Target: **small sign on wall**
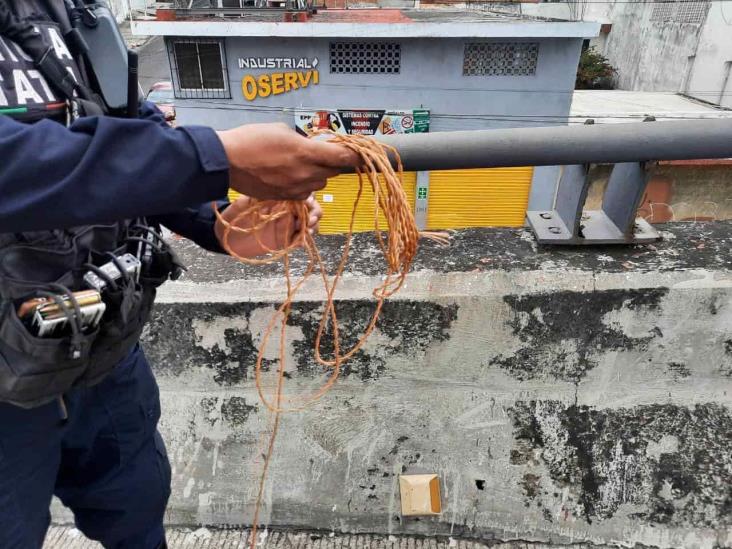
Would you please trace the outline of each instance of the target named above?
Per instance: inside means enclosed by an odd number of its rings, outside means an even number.
[[[301,111],[295,112],[295,125],[300,132],[307,134],[315,130],[327,129],[337,133],[346,134],[379,135],[410,133],[423,133],[429,131],[430,111],[425,109],[399,110],[351,110],[342,109],[338,110]]]

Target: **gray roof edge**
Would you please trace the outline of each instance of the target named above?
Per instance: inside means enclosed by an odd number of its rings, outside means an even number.
[[[230,37],[238,36],[257,37],[328,38],[352,37],[389,38],[592,38],[598,36],[601,24],[594,22],[576,22],[518,20],[490,22],[468,21],[450,21],[446,22],[424,21],[401,23],[327,22],[314,21],[299,23],[248,21],[135,21],[133,27],[133,33],[138,34],[156,35]]]

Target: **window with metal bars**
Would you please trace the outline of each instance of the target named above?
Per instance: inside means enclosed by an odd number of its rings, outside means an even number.
[[[711,3],[707,0],[680,0],[675,2],[667,0],[660,0],[655,3],[651,15],[651,22],[658,22],[685,24],[699,24],[703,23],[705,19]]]
[[[179,98],[231,98],[230,94],[224,44],[222,40],[210,39],[171,38],[166,41],[174,82],[175,96]]]
[[[331,42],[330,47],[330,72],[337,74],[396,74],[400,72],[401,54],[400,44],[392,42]]]
[[[463,66],[463,75],[468,76],[530,76],[536,73],[539,46],[538,42],[474,42],[465,44]]]

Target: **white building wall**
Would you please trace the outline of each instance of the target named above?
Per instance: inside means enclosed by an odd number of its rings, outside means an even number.
[[[617,85],[619,89],[642,91],[656,91],[683,92],[687,86],[688,78],[703,25],[672,23],[668,22],[652,21],[653,4],[640,5],[624,4],[616,6],[613,16],[613,27],[608,39],[604,53],[618,70]]]
[[[626,2],[613,4],[584,2],[571,2],[522,4],[523,14],[572,20],[590,21],[613,24],[609,35],[602,34],[591,42],[618,70],[617,87],[624,90],[678,92],[715,104],[732,107],[732,17],[732,4],[727,0],[711,2],[705,19],[697,23],[678,21],[654,21],[652,17],[655,6],[653,2],[644,4]]]
[[[612,15],[615,4],[593,2],[544,2],[540,3],[521,3],[521,12],[526,15],[576,21],[597,22],[603,24],[612,23]],[[601,52],[605,50],[607,35],[602,33],[590,40],[590,45]]]
[[[588,21],[604,23],[610,23],[612,20],[612,14],[615,4],[591,2],[544,2],[540,3],[522,3],[521,8],[523,14],[533,16],[546,17],[579,21]]]
[[[702,100],[732,108],[732,76],[729,71],[732,64],[732,2],[719,1],[712,3],[701,33],[693,65],[689,74],[687,94]]]
[[[154,3],[149,0],[106,0],[117,20],[119,22],[129,17],[130,8],[134,9],[143,9],[153,5]]]
[[[127,0],[106,0],[109,5],[117,20],[117,21],[121,21],[127,17],[128,13]]]

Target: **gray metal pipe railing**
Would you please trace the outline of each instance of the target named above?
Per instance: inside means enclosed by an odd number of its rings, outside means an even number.
[[[640,162],[658,160],[681,160],[723,158],[732,158],[732,119],[678,121],[543,127],[378,136],[380,141],[393,146],[398,150],[406,170],[413,171],[525,166],[571,165],[576,164]]]

